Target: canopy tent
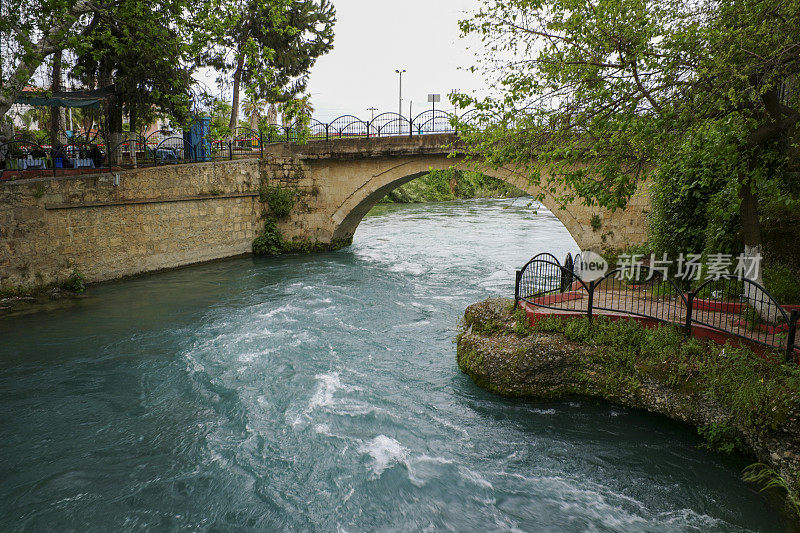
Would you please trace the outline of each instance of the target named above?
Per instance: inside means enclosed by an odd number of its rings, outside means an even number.
[[[113,86],[109,86],[104,88],[92,90],[66,91],[60,91],[49,93],[43,92],[23,91],[17,98],[15,103],[33,106],[37,106],[83,108],[99,108],[101,103],[105,100],[113,96]]]

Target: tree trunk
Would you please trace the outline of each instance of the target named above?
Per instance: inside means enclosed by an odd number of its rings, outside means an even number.
[[[108,131],[108,140],[109,144],[107,148],[107,154],[109,165],[119,165],[121,161],[120,144],[123,140],[122,127],[123,123],[122,108],[116,97],[113,97],[108,100],[107,115],[106,119]]]
[[[742,241],[744,245],[746,255],[761,254],[763,245],[761,236],[757,197],[753,194],[751,182],[749,180],[741,184],[739,195],[741,203],[740,206],[740,212],[742,228]],[[759,269],[758,278],[760,283],[761,274]]]
[[[138,113],[135,105],[132,104],[129,115],[129,128],[130,132],[128,140],[129,140],[129,144],[131,163],[134,168],[138,167],[137,156],[137,151],[140,142],[138,132]]]
[[[763,286],[763,279],[761,265],[761,261],[763,254],[763,247],[758,210],[758,199],[752,188],[752,182],[749,178],[740,180],[740,212],[742,228],[742,241],[744,245],[744,255],[756,262],[757,267],[754,277],[748,278]],[[763,321],[774,324],[780,319],[781,315],[777,306],[765,292],[754,285],[745,282],[744,295],[751,307],[756,311]]]
[[[62,72],[62,50],[58,49],[53,56],[51,90],[56,92],[61,90]],[[51,144],[54,145],[59,141],[59,132],[61,128],[61,118],[62,108],[58,107],[50,107],[50,129]]]
[[[139,129],[138,126],[138,113],[135,105],[132,105],[129,115],[129,128],[132,133],[136,133],[138,138]]]
[[[105,113],[106,145],[107,162],[110,166],[119,165],[121,159],[119,146],[122,141],[122,126],[123,122],[122,113],[122,105],[115,93],[112,97],[107,100],[104,109]],[[112,79],[110,69],[101,67],[100,86],[105,87],[111,84]]]
[[[229,127],[232,133],[238,125],[239,107],[239,96],[242,73],[243,65],[243,55],[238,60],[236,69],[234,73],[233,93],[232,102],[231,118],[230,120]]]

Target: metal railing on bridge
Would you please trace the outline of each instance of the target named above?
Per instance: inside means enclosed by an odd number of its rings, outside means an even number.
[[[76,136],[51,139],[46,135],[37,138],[18,136],[0,145],[0,179],[13,179],[62,175],[102,170],[120,169],[182,163],[216,161],[250,157],[263,157],[265,145],[290,142],[333,141],[342,139],[375,138],[397,136],[416,136],[447,133],[458,134],[456,123],[469,124],[476,116],[474,109],[459,116],[439,110],[427,110],[411,118],[392,112],[382,113],[367,120],[351,115],[342,115],[328,122],[311,119],[303,120],[287,126],[270,125],[259,130],[242,127],[235,128],[230,134],[218,137],[208,136],[191,146],[178,131],[157,130],[146,137],[132,132],[121,132],[121,141],[108,147],[107,136],[101,131],[95,130]]]

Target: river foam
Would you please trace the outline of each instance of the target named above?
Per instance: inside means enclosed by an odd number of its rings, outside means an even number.
[[[480,200],[440,204],[388,207],[384,215],[364,219],[351,246],[333,253],[221,261],[94,287],[70,310],[0,321],[0,412],[6,413],[0,445],[0,530],[436,531],[786,531],[778,510],[740,479],[740,464],[699,449],[697,434],[647,414],[587,401],[535,404],[499,398],[480,390],[456,368],[453,340],[465,306],[493,295],[512,295],[514,271],[537,252],[548,251],[559,257],[577,250],[565,228],[546,209],[534,214],[524,200]]]

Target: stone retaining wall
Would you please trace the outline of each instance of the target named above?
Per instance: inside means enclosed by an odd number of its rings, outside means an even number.
[[[114,173],[2,182],[0,186],[0,289],[28,289],[61,281],[77,270],[90,282],[102,281],[156,270],[248,253],[255,234],[260,229],[261,209],[258,203],[258,189],[261,182],[260,162],[254,159],[228,162],[165,166]]]

